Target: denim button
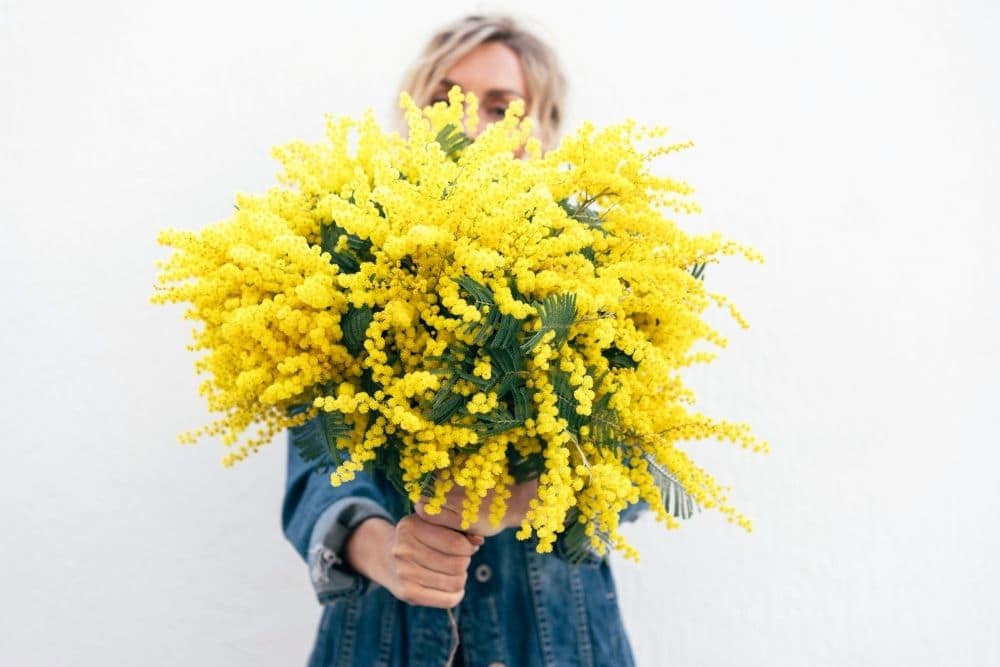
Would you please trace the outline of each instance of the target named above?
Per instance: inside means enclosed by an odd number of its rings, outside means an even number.
[[[491,577],[491,568],[486,564],[480,564],[475,571],[475,576],[477,580],[481,583],[485,583],[489,581]]]

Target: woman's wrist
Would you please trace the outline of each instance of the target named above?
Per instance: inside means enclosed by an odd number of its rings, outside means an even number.
[[[379,584],[384,586],[387,580],[387,556],[395,528],[393,524],[381,517],[373,516],[356,526],[346,540],[344,547],[344,559],[349,567],[364,576]]]
[[[533,479],[520,483],[514,485],[511,489],[511,496],[508,500],[508,511],[505,517],[504,523],[506,527],[519,527],[530,509],[532,500],[537,499],[538,491],[538,478]]]

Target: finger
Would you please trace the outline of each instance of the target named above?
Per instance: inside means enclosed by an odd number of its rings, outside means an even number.
[[[422,543],[431,548],[444,554],[467,556],[471,556],[479,546],[465,534],[453,528],[441,526],[419,516],[414,520],[412,528],[414,536]]]
[[[401,561],[409,561],[434,572],[450,575],[459,575],[469,569],[469,558],[462,556],[449,556],[424,545],[418,542],[397,545],[396,558]]]
[[[402,584],[394,595],[400,600],[408,604],[446,609],[450,609],[458,605],[464,596],[464,591],[453,593],[449,593],[434,589],[424,587],[416,583],[406,582]]]
[[[432,515],[427,513],[425,505],[419,504],[415,506],[415,513],[427,523],[432,524],[457,531],[461,530],[461,516],[451,510],[445,509],[437,514]]]
[[[496,535],[507,528],[502,524],[496,528],[487,520],[483,520],[471,525],[465,530],[465,534],[470,538],[475,537],[482,539]]]
[[[402,561],[397,568],[397,573],[401,581],[419,584],[421,587],[437,590],[448,593],[455,593],[464,591],[467,579],[467,569],[456,575],[448,575],[433,571],[410,561]]]
[[[424,507],[417,505],[414,512],[427,523],[454,530],[466,536],[474,545],[482,545],[485,536],[496,535],[506,527],[502,524],[498,527],[494,527],[488,518],[481,517],[477,522],[463,528],[460,517],[456,514],[450,514],[444,511],[435,515],[428,515]]]
[[[422,506],[416,506],[415,510],[417,517],[427,524],[439,526],[448,530],[456,532],[464,538],[470,544],[474,547],[472,552],[475,552],[485,541],[484,535],[490,535],[495,534],[500,531],[494,530],[481,530],[482,526],[474,525],[464,530],[460,526],[458,521],[444,525],[441,522],[440,515],[427,515]],[[434,548],[447,552],[447,548],[443,545],[435,544],[429,544]],[[455,547],[460,554],[469,553],[467,550],[460,548],[456,543]]]
[[[442,574],[449,575],[458,575],[464,573],[468,568],[471,559],[467,556],[445,554],[426,545],[414,538],[410,537],[399,541],[393,548],[392,554],[398,560],[405,560]]]

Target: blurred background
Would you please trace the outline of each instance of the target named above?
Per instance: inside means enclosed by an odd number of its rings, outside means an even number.
[[[774,450],[765,457],[714,441],[690,446],[692,456],[732,490],[731,500],[756,523],[751,536],[707,511],[669,533],[647,516],[624,531],[643,554],[641,564],[613,560],[627,627],[640,666],[1000,665],[998,417],[998,164],[1000,160],[1000,5],[984,1],[803,3],[790,1],[666,3],[496,2],[89,2],[0,0],[0,298],[0,403],[6,441],[0,451],[0,663],[14,665],[294,665],[305,663],[320,614],[304,564],[283,537],[279,521],[286,458],[283,438],[232,470],[222,469],[219,443],[180,446],[176,434],[206,422],[181,309],[149,306],[161,227],[198,228],[229,215],[236,192],[260,192],[275,181],[271,145],[323,136],[323,113],[359,114],[371,106],[388,122],[403,72],[435,27],[471,11],[506,11],[527,21],[560,52],[571,83],[567,130],[586,118],[601,124],[630,118],[669,125],[676,140],[695,140],[696,148],[659,161],[657,171],[691,181],[705,212],[684,223],[753,244],[768,257],[763,267],[737,260],[707,268],[710,285],[732,297],[752,324],[746,333],[717,317],[732,342],[717,362],[688,374],[705,413],[752,423]]]

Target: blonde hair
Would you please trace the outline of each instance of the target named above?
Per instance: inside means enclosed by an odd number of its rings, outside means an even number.
[[[535,134],[546,149],[552,147],[557,139],[562,120],[567,86],[565,76],[555,53],[546,43],[520,25],[514,18],[506,15],[469,15],[445,26],[432,36],[417,60],[406,73],[400,89],[407,92],[421,108],[428,104],[434,89],[452,65],[481,44],[492,42],[502,43],[519,56],[527,89],[526,112],[535,122]],[[397,119],[401,129],[405,129],[401,111]]]

